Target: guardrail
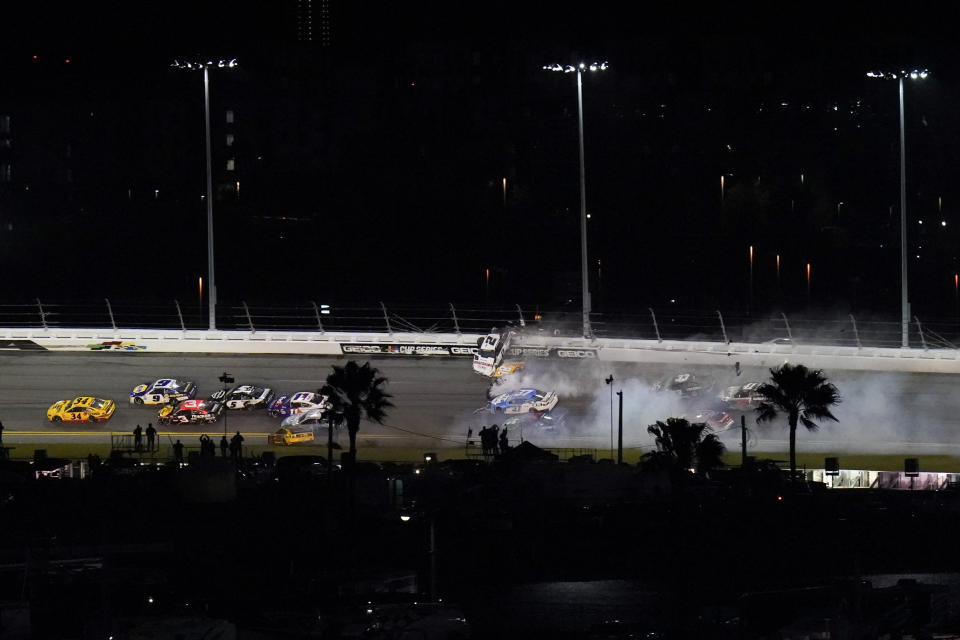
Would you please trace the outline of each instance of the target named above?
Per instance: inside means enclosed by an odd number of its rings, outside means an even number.
[[[142,329],[18,329],[0,328],[0,350],[89,351],[318,355],[356,357],[444,357],[472,358],[482,334],[418,333],[385,333],[249,331],[193,331]],[[614,362],[651,363],[670,363],[677,366],[706,365],[773,367],[788,361],[830,370],[899,371],[945,373],[960,373],[960,351],[953,349],[913,349],[792,344],[652,340],[566,337],[528,330],[520,331],[506,357],[511,360],[586,359]]]
[[[508,307],[442,306],[386,305],[351,306],[304,301],[294,305],[243,302],[219,305],[216,325],[220,330],[256,333],[271,331],[325,333],[485,334],[493,328],[508,325],[525,328],[527,333],[556,337],[581,337],[581,317],[579,309],[541,310],[538,306],[517,304]],[[607,311],[590,315],[596,338],[730,343],[762,343],[776,340],[787,343],[830,346],[900,348],[903,332],[899,318],[857,317],[851,314],[830,316],[776,314],[756,316],[668,307],[627,312]],[[120,331],[135,329],[169,329],[187,332],[207,329],[207,306],[181,304],[175,300],[165,304],[103,300],[56,302],[37,300],[0,304],[0,328],[89,329]],[[922,320],[915,316],[909,327],[910,346],[925,349],[954,349],[960,342],[960,318],[933,318]]]

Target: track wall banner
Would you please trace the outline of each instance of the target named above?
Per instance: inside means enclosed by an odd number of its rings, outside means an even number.
[[[414,344],[408,343],[400,344],[396,343],[386,344],[348,344],[340,343],[342,354],[349,355],[359,354],[368,355],[411,356],[417,357],[432,356],[461,357],[472,357],[478,351],[476,347],[435,344]]]
[[[576,359],[598,359],[599,348],[561,347],[546,346],[538,347],[524,347],[512,346],[507,349],[506,355],[512,358],[553,358]]]

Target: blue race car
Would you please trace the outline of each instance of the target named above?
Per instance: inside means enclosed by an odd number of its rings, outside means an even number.
[[[159,379],[152,383],[138,384],[130,393],[130,403],[139,405],[148,404],[171,404],[175,405],[180,402],[194,398],[197,393],[196,383],[169,378],[167,379]]]
[[[278,398],[268,405],[268,413],[274,417],[287,417],[307,412],[315,409],[326,410],[332,407],[327,396],[318,394],[313,392],[301,391],[289,395],[285,395]]]
[[[559,400],[556,393],[552,391],[546,392],[531,388],[524,388],[505,393],[497,396],[490,401],[489,410],[494,413],[515,414],[533,412],[545,412],[554,408]]]

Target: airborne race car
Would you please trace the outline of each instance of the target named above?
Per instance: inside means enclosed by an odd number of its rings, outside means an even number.
[[[264,408],[269,406],[275,394],[272,389],[256,385],[246,384],[237,386],[228,392],[220,389],[211,395],[211,399],[222,402],[227,409],[244,409],[251,410],[255,408]]]
[[[479,374],[490,377],[495,375],[512,340],[514,332],[509,330],[500,333],[494,328],[491,333],[478,341],[478,348],[473,361],[473,370]]]

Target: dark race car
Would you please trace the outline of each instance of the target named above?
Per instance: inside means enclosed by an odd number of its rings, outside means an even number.
[[[669,379],[660,382],[655,385],[655,389],[661,391],[668,391],[676,393],[685,398],[692,397],[697,397],[705,395],[712,391],[716,384],[716,380],[711,375],[707,374],[696,375],[692,373],[683,372]]]
[[[223,406],[220,402],[192,399],[180,403],[178,407],[166,406],[158,413],[158,423],[163,424],[185,424],[208,423],[216,422],[223,410]]]

